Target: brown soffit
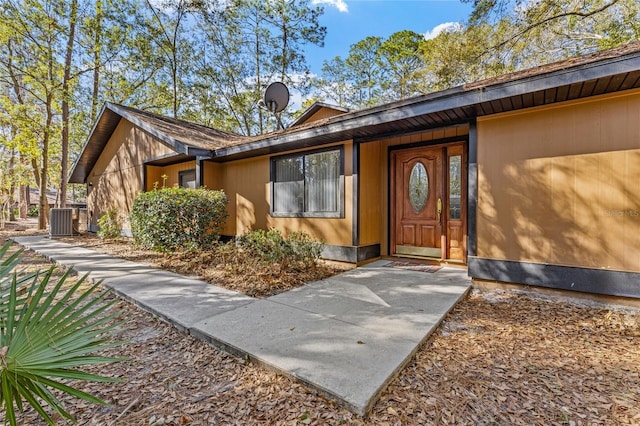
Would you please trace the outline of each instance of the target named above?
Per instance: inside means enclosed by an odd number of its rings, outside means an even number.
[[[263,135],[246,137],[110,103],[105,105],[73,169],[69,182],[83,183],[120,119],[125,118],[174,148],[177,154],[207,157],[215,161],[228,161],[354,139],[364,142],[382,137],[465,123],[482,116],[582,98],[640,87],[640,41],[628,45],[453,88],[319,120]]]
[[[69,179],[69,183],[84,183],[89,173],[94,166],[120,121],[123,118],[154,137],[176,152],[176,155],[212,157],[213,150],[243,141],[245,137],[189,122],[159,115],[121,105],[106,102],[99,115],[79,156],[74,163]]]
[[[383,105],[323,119],[291,128],[252,138],[248,141],[215,150],[214,161],[227,161],[354,139],[364,142],[378,138],[408,132],[425,130],[469,122],[482,116],[582,98],[640,87],[640,41],[628,45],[511,74]]]

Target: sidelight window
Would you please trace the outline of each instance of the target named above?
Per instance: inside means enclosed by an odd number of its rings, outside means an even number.
[[[449,210],[450,212],[449,219],[461,219],[461,193],[462,167],[462,159],[461,155],[449,156],[449,204],[450,202]]]

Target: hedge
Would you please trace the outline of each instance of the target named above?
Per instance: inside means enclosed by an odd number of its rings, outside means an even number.
[[[176,187],[157,189],[138,195],[134,202],[130,216],[131,228],[135,244],[150,249],[158,251],[171,251],[177,249],[188,249],[207,248],[213,245],[219,238],[221,229],[227,217],[227,197],[223,191],[217,191],[200,188],[196,189]]]
[[[319,258],[324,245],[323,242],[313,240],[310,235],[300,231],[290,233],[287,238],[283,237],[280,231],[276,229],[264,230],[261,229],[248,232],[237,239],[237,244],[249,253],[252,259],[267,265],[273,263],[278,263],[284,268],[292,266],[297,266],[301,268],[306,268],[313,267]]]

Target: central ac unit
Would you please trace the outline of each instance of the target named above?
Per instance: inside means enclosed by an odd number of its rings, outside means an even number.
[[[73,208],[52,208],[50,211],[50,237],[73,236]]]

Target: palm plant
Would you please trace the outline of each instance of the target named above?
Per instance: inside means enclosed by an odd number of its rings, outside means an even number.
[[[86,276],[66,288],[62,288],[70,272],[65,273],[56,283],[51,280],[54,267],[43,273],[18,274],[15,270],[20,261],[20,252],[9,254],[10,242],[0,249],[0,408],[5,410],[5,423],[16,425],[16,409],[24,411],[24,400],[49,424],[55,424],[51,414],[45,410],[45,404],[64,418],[74,420],[71,414],[66,411],[59,397],[60,392],[98,404],[107,404],[102,400],[71,386],[69,380],[113,382],[118,380],[82,371],[78,367],[123,360],[97,355],[93,353],[121,344],[111,340],[117,325],[113,320],[119,314],[106,311],[117,301],[105,302],[107,291],[99,290],[99,283],[87,286]]]

